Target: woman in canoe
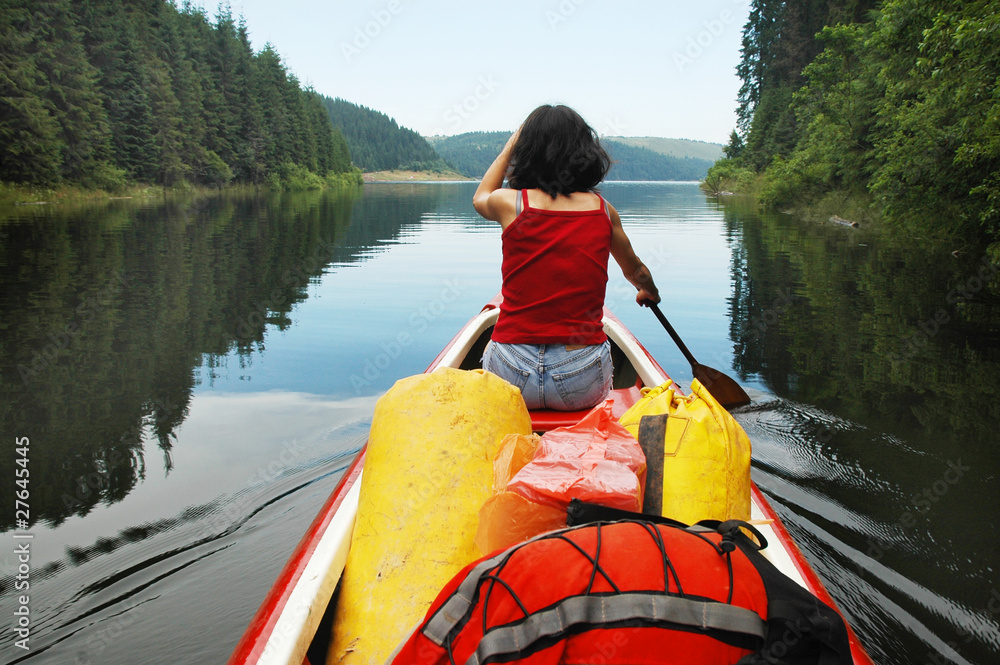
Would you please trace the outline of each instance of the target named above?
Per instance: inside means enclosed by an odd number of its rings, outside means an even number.
[[[638,304],[661,301],[649,270],[635,254],[616,210],[595,191],[612,164],[609,156],[600,145],[596,132],[572,108],[546,105],[536,108],[509,140],[483,178],[473,198],[473,206],[482,217],[500,223],[502,231],[502,301],[498,321],[483,358],[483,367],[520,388],[529,409],[577,410],[592,407],[606,398],[613,380],[610,347],[602,323],[609,255],[614,257],[626,277],[638,290]],[[510,188],[502,188],[505,176]]]

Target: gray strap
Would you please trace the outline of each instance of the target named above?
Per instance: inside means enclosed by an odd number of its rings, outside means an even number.
[[[666,429],[669,414],[662,414],[641,416],[638,431],[638,442],[645,456],[647,465],[644,497],[642,509],[643,514],[663,516],[664,472],[664,456]]]
[[[547,539],[572,530],[586,527],[575,527],[541,534],[498,553],[492,557],[481,561],[471,569],[452,595],[444,602],[427,622],[422,632],[429,640],[438,646],[443,646],[448,636],[472,611],[482,578],[511,555],[516,550],[536,541]],[[692,601],[673,596],[632,593],[620,595],[616,597],[626,597],[630,595],[653,598],[660,598],[671,607],[678,606],[677,600],[696,604],[700,615],[703,605],[714,607],[712,602]],[[720,608],[729,608],[737,613],[749,613],[759,624],[763,624],[758,615],[750,610],[719,603]],[[707,527],[696,525],[687,530],[694,532],[715,532]],[[745,633],[739,627],[722,626],[726,629]],[[682,621],[669,617],[670,622],[684,623]],[[669,615],[660,615],[665,621]],[[597,600],[602,597],[594,596]]]
[[[602,626],[627,621],[641,620],[665,624],[676,624],[708,630],[715,629],[746,634],[763,639],[766,634],[766,622],[752,610],[727,604],[659,594],[637,593],[626,593],[609,596],[578,596],[569,598],[549,609],[531,615],[524,621],[489,630],[480,642],[476,652],[466,661],[466,665],[477,665],[490,659],[521,652],[528,646],[540,640],[564,635],[570,627],[584,625]]]
[[[482,561],[470,571],[451,597],[443,604],[427,623],[422,632],[429,640],[438,646],[442,646],[452,630],[468,613],[474,603],[474,598],[481,580],[484,574],[495,567],[508,554],[504,551],[493,557]]]
[[[434,615],[426,624],[422,634],[437,645],[442,647],[448,635],[471,611],[482,577],[511,555],[516,550],[535,541],[543,540],[574,529],[568,528],[550,532],[543,533],[498,553],[489,559],[485,559],[472,568],[450,598],[442,604]]]

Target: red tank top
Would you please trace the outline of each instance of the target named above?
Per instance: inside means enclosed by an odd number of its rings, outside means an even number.
[[[579,211],[546,210],[529,207],[526,190],[522,190],[523,210],[502,233],[502,300],[498,321],[491,338],[497,342],[516,344],[600,344],[607,339],[602,327],[602,317],[608,277],[607,270],[612,234],[612,227],[604,201],[598,194],[601,206],[595,210]]]

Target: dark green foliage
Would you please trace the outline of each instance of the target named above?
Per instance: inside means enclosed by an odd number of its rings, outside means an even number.
[[[1000,98],[997,94],[997,82],[1000,77],[1000,2],[982,0],[975,2],[939,2],[932,10],[913,0],[890,0],[885,6],[868,45],[895,64],[897,74],[889,79],[887,69],[879,73],[885,94],[874,121],[872,189],[891,220],[902,222],[915,210],[924,210],[919,220],[926,228],[938,227],[966,234],[977,227],[992,240],[1000,240]]]
[[[838,192],[871,198],[878,213],[891,225],[928,237],[956,236],[971,242],[1000,241],[1000,102],[995,91],[1000,74],[1000,2],[995,0],[923,2],[919,0],[886,0],[873,12],[870,2],[811,2],[794,4],[756,0],[745,32],[740,115],[744,149],[731,157],[765,175],[760,197],[768,205],[815,201]],[[827,24],[810,43],[822,46],[820,51],[802,46],[803,29],[787,34],[789,24],[814,27],[817,16]]]
[[[730,135],[729,143],[723,148],[724,155],[726,159],[736,159],[742,156],[745,146],[742,138],[737,131],[733,130]]]
[[[42,95],[44,80],[37,66],[37,58],[29,54],[32,38],[23,30],[31,14],[26,1],[22,7],[7,6],[0,14],[0,147],[0,180],[32,183],[49,181],[59,176],[63,147],[59,137],[59,125]]]
[[[745,159],[756,168],[764,168],[774,155],[787,156],[794,147],[798,130],[797,118],[790,104],[793,93],[806,82],[802,71],[822,50],[824,45],[817,35],[825,26],[846,21],[861,21],[876,4],[876,0],[803,0],[799,3],[774,0],[753,0],[748,21],[744,29],[742,55],[737,71],[743,82],[738,99],[739,127],[746,141]]]
[[[7,1],[0,16],[0,109],[0,179],[17,182],[44,183],[63,177],[82,180],[97,172],[115,177],[107,163],[111,150],[107,118],[97,86],[98,72],[87,59],[81,39],[81,29],[74,23],[69,0],[30,2],[23,0]]]
[[[435,148],[441,156],[460,173],[469,177],[481,178],[500,152],[511,135],[511,132],[471,132],[453,136],[432,138]]]
[[[137,3],[120,0],[48,0],[41,2],[6,0],[0,20],[0,181],[49,185],[61,182],[114,190],[129,181],[171,186],[187,182],[218,187],[234,181],[249,183],[279,182],[282,175],[305,169],[323,178],[328,174],[352,171],[345,141],[330,122],[316,92],[303,89],[270,45],[254,55],[242,20],[237,24],[228,5],[220,7],[213,23],[188,1],[179,7],[165,0]]]
[[[442,170],[448,167],[432,146],[415,131],[399,126],[394,119],[380,112],[340,99],[323,98],[323,103],[332,122],[344,135],[355,165],[365,171],[374,171],[400,169],[425,170]]]

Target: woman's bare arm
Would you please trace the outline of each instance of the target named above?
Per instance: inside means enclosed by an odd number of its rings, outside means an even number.
[[[480,215],[487,219],[499,222],[504,229],[516,216],[515,210],[517,193],[512,190],[503,190],[503,183],[510,161],[510,154],[519,134],[519,129],[508,140],[503,149],[491,165],[483,177],[473,197],[473,206]]]
[[[635,302],[643,306],[647,301],[657,303],[661,300],[649,269],[642,262],[636,254],[622,226],[619,214],[610,204],[609,209],[612,226],[612,233],[611,254],[622,270],[624,276],[638,291]]]

